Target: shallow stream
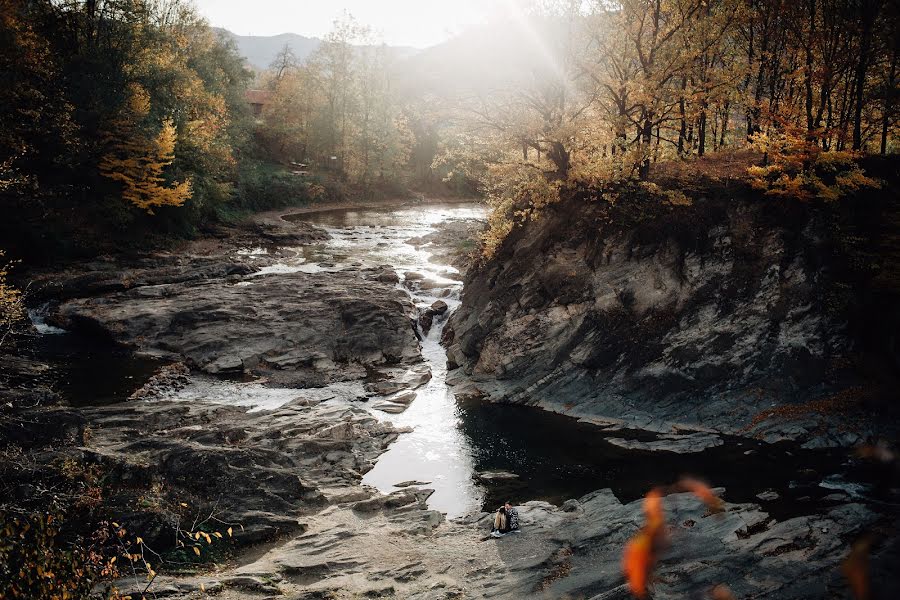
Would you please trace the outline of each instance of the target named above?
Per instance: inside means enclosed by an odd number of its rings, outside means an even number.
[[[417,396],[405,412],[391,415],[370,407],[374,416],[412,429],[398,438],[364,477],[364,482],[386,493],[396,489],[395,484],[410,481],[424,482],[435,491],[428,504],[452,517],[495,506],[507,499],[517,503],[538,498],[556,503],[609,486],[623,502],[638,498],[655,485],[670,483],[687,474],[726,488],[725,498],[732,502],[758,502],[776,518],[811,513],[850,497],[879,497],[883,474],[858,466],[845,451],[809,451],[790,444],[769,445],[738,438],[725,439],[725,444],[693,454],[629,450],[610,444],[607,438],[653,439],[645,432],[606,432],[571,418],[528,407],[497,405],[475,400],[457,400],[446,384],[446,356],[438,341],[446,319],[444,314],[422,338],[422,355],[433,376],[428,383],[416,390]],[[390,265],[400,277],[399,287],[409,292],[416,305],[424,309],[439,299],[449,304],[448,314],[458,306],[463,281],[456,268],[435,257],[446,256],[447,246],[462,247],[472,242],[455,236],[421,239],[462,220],[486,219],[484,206],[466,203],[362,210],[340,209],[294,216],[328,230],[330,240],[302,248],[280,248],[274,265],[265,248],[243,249],[244,257],[266,257],[264,269],[255,276],[301,271],[323,275],[340,269]],[[115,358],[111,364],[108,352],[72,350],[72,336],[44,329],[46,351],[60,353],[60,362],[69,364],[69,378],[58,383],[73,403],[86,404],[123,400],[155,366],[144,361]],[[200,377],[177,395],[184,401],[213,401],[267,410],[296,398],[298,391],[270,388],[262,384]],[[354,381],[303,392],[348,401],[361,395],[362,384]],[[101,370],[115,383],[106,391],[89,393],[80,383],[102,381]],[[509,474],[504,478],[484,478],[478,474],[500,471]],[[242,284],[252,285],[252,277]]]

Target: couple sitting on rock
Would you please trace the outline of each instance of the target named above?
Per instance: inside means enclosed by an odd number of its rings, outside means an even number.
[[[503,506],[498,509],[494,516],[491,532],[491,536],[498,537],[510,532],[519,530],[519,517],[518,512],[508,500]]]

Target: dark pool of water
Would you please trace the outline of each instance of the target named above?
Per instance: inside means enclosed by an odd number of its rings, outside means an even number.
[[[50,386],[72,406],[98,406],[122,401],[144,384],[161,365],[160,361],[149,358],[134,356],[129,350],[106,341],[96,339],[79,333],[66,332],[46,335],[34,335],[20,339],[17,344],[22,355],[48,364],[52,367],[50,371],[40,376],[41,382]]]
[[[848,450],[805,450],[792,444],[770,444],[737,438],[727,438],[724,445],[698,453],[682,454],[629,450],[617,447],[606,441],[608,437],[640,437],[638,432],[603,433],[596,427],[565,416],[527,407],[490,404],[475,400],[459,400],[460,417],[458,425],[470,444],[475,472],[506,470],[519,475],[519,479],[485,486],[483,509],[490,510],[509,498],[515,503],[539,498],[556,504],[601,488],[611,488],[620,501],[627,502],[640,498],[655,486],[672,484],[684,475],[699,478],[713,486],[726,488],[725,499],[730,502],[751,502],[759,504],[774,517],[781,519],[813,512],[836,502],[823,499],[843,488],[851,495],[890,502],[892,485],[896,485],[896,474],[892,468],[852,460]],[[760,500],[757,495],[767,490],[775,490],[780,496],[775,500]]]

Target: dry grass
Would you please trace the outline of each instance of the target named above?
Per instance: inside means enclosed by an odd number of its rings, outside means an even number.
[[[840,415],[846,416],[857,410],[862,403],[874,393],[872,387],[856,386],[845,389],[831,396],[797,404],[785,405],[765,410],[755,415],[748,425],[741,429],[739,433],[748,433],[765,421],[772,419],[787,420],[802,419],[814,414],[822,417]]]
[[[692,189],[700,185],[742,183],[749,183],[748,167],[761,163],[762,155],[752,150],[742,149],[743,150],[725,151],[711,153],[699,158],[677,159],[654,164],[651,169],[650,180],[664,187],[680,189]]]

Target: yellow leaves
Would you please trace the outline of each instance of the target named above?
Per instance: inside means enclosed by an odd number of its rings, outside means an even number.
[[[200,550],[198,546],[193,546],[192,549],[195,554],[199,557],[201,554]]]
[[[232,527],[229,527],[227,530],[227,535],[230,537],[232,537]]]
[[[154,206],[180,206],[192,196],[191,180],[187,180],[167,185],[162,172],[174,161],[177,133],[172,119],[164,120],[159,131],[154,137],[146,134],[144,121],[149,113],[149,97],[140,86],[134,85],[129,90],[129,95],[120,117],[113,121],[111,131],[104,137],[110,150],[102,157],[99,167],[102,175],[121,184],[123,199],[151,214]]]
[[[150,111],[150,97],[146,90],[138,84],[134,83],[129,85],[128,96],[126,102],[126,111],[131,114],[133,118],[140,119],[147,117]]]
[[[7,276],[13,264],[0,262],[0,345],[2,345],[5,335],[17,325],[24,321],[26,315],[25,308],[21,292],[15,287],[7,283]],[[5,256],[5,252],[0,249],[0,261]]]
[[[693,205],[693,200],[679,190],[666,190],[662,192],[669,203],[673,206],[679,206],[688,207]]]

